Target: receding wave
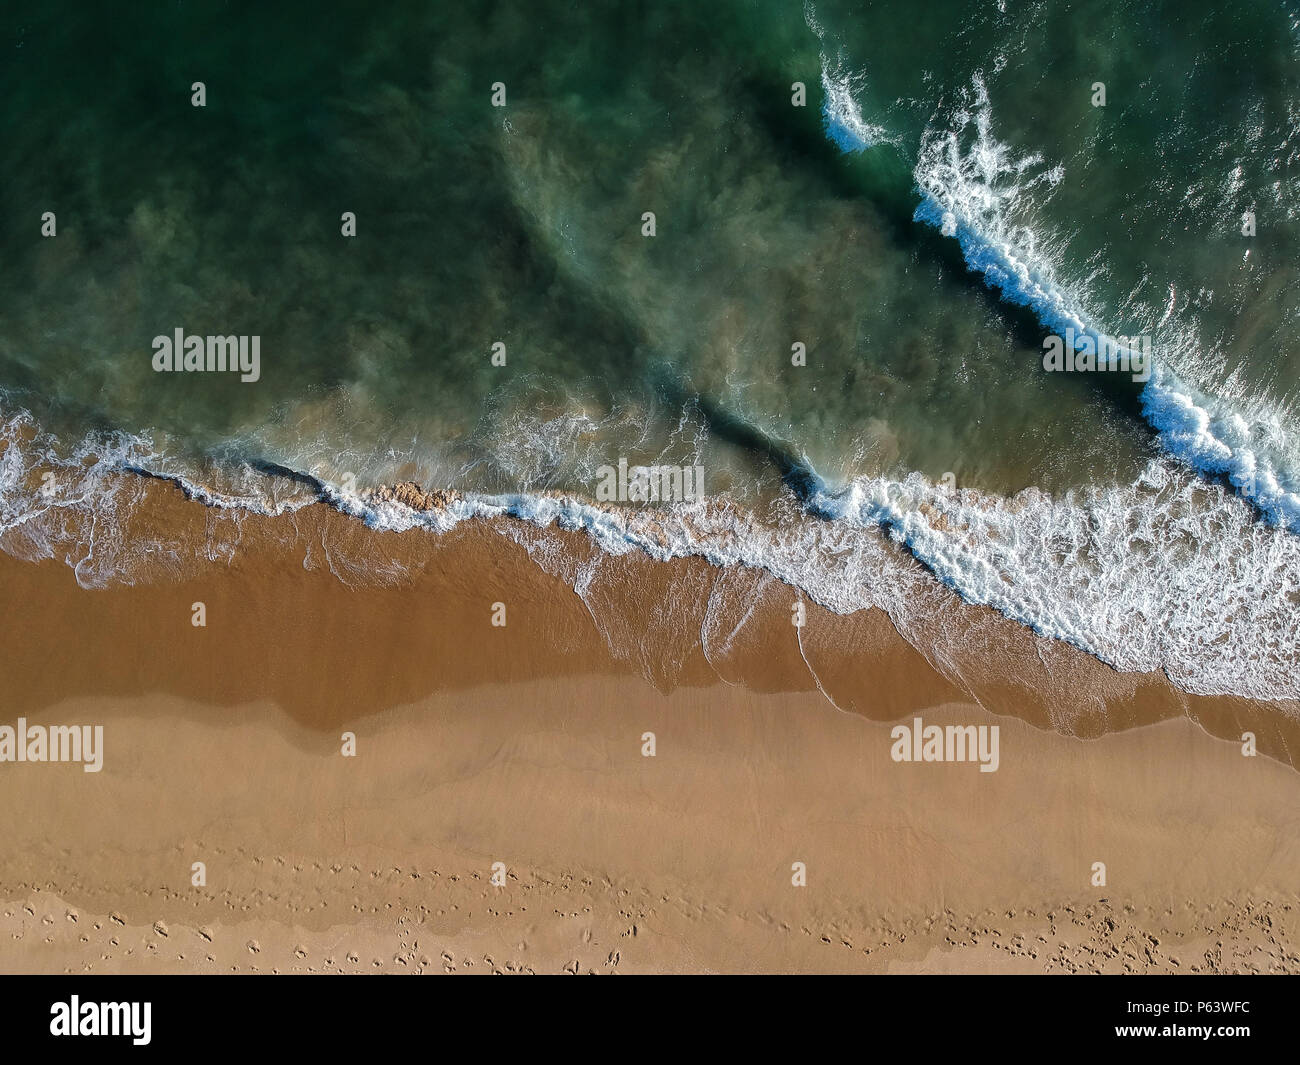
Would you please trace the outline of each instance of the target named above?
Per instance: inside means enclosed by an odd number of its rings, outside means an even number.
[[[861,479],[836,490],[808,470],[804,496],[788,484],[774,511],[763,517],[722,497],[653,507],[601,504],[571,493],[441,494],[433,505],[382,488],[355,490],[269,463],[252,461],[224,471],[216,488],[145,435],[90,434],[75,447],[64,450],[22,411],[5,422],[0,467],[0,548],[23,559],[56,558],[68,564],[85,587],[180,577],[197,549],[206,561],[227,561],[238,552],[243,514],[282,515],[323,502],[380,530],[425,529],[437,534],[476,518],[506,537],[524,527],[581,530],[607,555],[640,551],[660,560],[697,556],[721,566],[760,567],[838,614],[879,607],[905,632],[933,608],[936,577],[969,601],[989,605],[1043,635],[1065,640],[1123,671],[1163,671],[1185,691],[1269,699],[1300,698],[1293,653],[1300,640],[1300,538],[1257,520],[1248,505],[1226,489],[1167,459],[1153,460],[1135,483],[1121,489],[1085,489],[1055,498],[1032,488],[1009,499],[933,483],[922,477]],[[166,477],[196,501],[230,515],[230,528],[200,547],[132,533],[133,513],[144,501],[145,477]],[[365,559],[352,559],[347,575],[367,579]],[[565,574],[580,593],[582,574]],[[538,543],[519,539],[533,553]]]

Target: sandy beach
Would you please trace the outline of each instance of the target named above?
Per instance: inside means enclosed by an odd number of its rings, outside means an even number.
[[[0,323],[0,973],[64,974],[68,997],[8,1011],[41,1040],[123,1035],[150,1000],[72,973],[269,973],[1300,973],[1300,97],[1300,17],[1293,2],[1186,0],[837,3],[831,0],[347,4],[68,4],[1,5]],[[944,1009],[898,985],[913,1032],[1035,1045],[1034,1024],[1105,1041],[1156,1036],[1210,1038],[1285,1033],[1288,1009],[1247,1014],[1238,982],[1204,1009],[1121,999],[1149,983],[1088,986],[1105,1008],[1037,990]],[[186,1045],[238,1011],[168,980],[158,983],[157,1045]],[[386,999],[354,1036],[372,1051],[404,1009]],[[230,997],[290,1018],[297,1010],[234,984]]]
[[[3,972],[1296,972],[1300,896],[1295,707],[1186,696],[1159,677],[1122,674],[939,590],[928,643],[901,635],[880,611],[839,618],[809,603],[803,628],[790,624],[795,591],[757,572],[721,571],[699,560],[662,564],[638,554],[603,560],[584,597],[533,561],[557,537],[577,559],[593,550],[580,534],[469,523],[450,534],[380,534],[319,505],[283,518],[245,517],[234,558],[184,564],[175,580],[86,591],[63,564],[0,558],[3,639],[10,673],[3,723],[103,725],[103,770],[51,763],[0,763],[0,802],[11,813],[0,871]],[[999,764],[895,762],[891,729],[920,717],[926,725],[998,726]],[[203,542],[204,526],[231,520],[158,483],[147,519],[176,539]],[[347,579],[366,564],[402,568],[387,587]],[[1259,755],[1243,756],[1244,731],[1255,733]]]

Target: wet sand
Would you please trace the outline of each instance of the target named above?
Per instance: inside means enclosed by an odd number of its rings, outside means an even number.
[[[594,971],[1299,971],[1300,845],[1295,707],[1186,696],[1157,676],[1125,675],[937,590],[934,609],[904,635],[878,610],[842,619],[810,604],[803,628],[790,624],[795,591],[755,571],[721,571],[701,561],[660,564],[639,555],[597,560],[583,596],[531,561],[525,545],[554,572],[593,553],[581,534],[468,524],[447,535],[376,533],[319,505],[291,517],[244,519],[238,553],[146,586],[82,590],[66,565],[0,559],[1,629],[8,667],[3,722],[104,725],[103,772],[68,764],[0,763],[0,801],[10,813],[9,844],[0,860],[0,971]],[[1000,765],[893,762],[891,724],[917,716],[928,724],[998,725]],[[149,518],[174,541],[226,541],[231,520],[158,484]],[[1241,732],[1255,732],[1260,756],[1243,757]],[[344,733],[355,734],[356,757],[343,756]],[[505,604],[506,625],[492,625],[494,603]],[[207,625],[190,623],[202,601]]]

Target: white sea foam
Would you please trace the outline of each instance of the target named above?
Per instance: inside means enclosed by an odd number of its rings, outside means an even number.
[[[787,496],[777,520],[762,521],[740,507],[713,499],[652,508],[602,506],[565,494],[468,494],[426,512],[324,482],[314,486],[243,467],[223,476],[220,490],[205,485],[145,436],[90,435],[65,454],[22,412],[4,423],[0,459],[0,548],[24,558],[61,558],[86,586],[180,575],[194,546],[131,535],[132,510],[143,502],[144,472],[171,478],[194,499],[231,516],[228,532],[212,540],[206,558],[226,562],[238,549],[240,514],[284,514],[321,500],[377,529],[442,532],[475,518],[536,552],[546,550],[536,539],[517,536],[520,525],[583,531],[605,556],[640,551],[659,559],[699,556],[723,567],[749,566],[765,570],[836,613],[880,607],[906,632],[934,605],[935,575],[971,602],[989,605],[1043,635],[1065,640],[1122,670],[1162,670],[1188,692],[1300,699],[1300,537],[1258,521],[1240,498],[1167,459],[1153,460],[1134,485],[1083,490],[1055,498],[1031,489],[1010,499],[952,490],[914,474],[903,480],[863,479],[838,487],[820,484],[803,504]],[[367,560],[329,560],[341,578],[365,579]],[[539,558],[583,592],[584,570]],[[41,471],[53,471],[60,486],[51,498],[41,492]]]
[[[865,79],[860,71],[856,71],[846,65],[842,59],[833,62],[824,54],[820,58],[822,87],[824,96],[823,117],[826,134],[843,151],[851,153],[861,152],[889,139],[886,128],[865,121],[857,96],[865,87]],[[825,33],[817,19],[813,3],[806,2],[804,8],[805,22],[820,40],[825,40]]]
[[[989,605],[1044,635],[1066,640],[1124,671],[1162,670],[1183,689],[1204,694],[1239,694],[1257,698],[1296,698],[1300,693],[1296,659],[1300,638],[1300,537],[1258,521],[1248,506],[1231,493],[1166,460],[1153,460],[1134,484],[1120,488],[1087,488],[1055,499],[1032,489],[1010,499],[942,491],[915,475],[903,482],[862,481],[835,492],[822,490],[812,504],[827,516],[868,528],[881,527],[968,601]]]
[[[926,132],[914,174],[922,199],[914,216],[958,240],[968,266],[1007,301],[1031,309],[1046,328],[1061,335],[1071,329],[1078,338],[1090,337],[1099,349],[1104,332],[1085,308],[1085,301],[1060,282],[1059,250],[1066,243],[1054,234],[1041,234],[1032,223],[1035,189],[1061,181],[1060,168],[1047,168],[1038,155],[1017,155],[993,135],[989,98],[981,77],[975,76],[968,106],[957,108],[946,126]],[[1234,403],[1199,388],[1171,363],[1178,345],[1156,336],[1150,377],[1141,396],[1143,412],[1167,452],[1207,475],[1223,475],[1275,525],[1300,531],[1300,486],[1292,469],[1297,448],[1281,414],[1264,404],[1248,418]],[[1194,366],[1201,354],[1193,352],[1179,359]]]
[[[864,151],[888,139],[886,130],[865,120],[855,95],[861,88],[861,78],[844,68],[832,68],[823,56],[821,76],[824,94],[823,116],[827,135],[841,150],[851,153]]]
[[[1300,538],[1256,520],[1249,507],[1224,489],[1166,460],[1153,460],[1134,485],[1080,490],[1056,499],[1032,489],[1009,498],[948,490],[914,474],[904,480],[864,479],[835,490],[823,485],[803,509],[790,499],[786,521],[766,525],[738,508],[703,501],[650,510],[605,508],[571,496],[467,496],[440,510],[421,512],[360,497],[334,501],[376,528],[445,530],[470,518],[516,518],[541,529],[550,526],[583,531],[608,555],[640,550],[660,560],[698,555],[722,567],[744,565],[766,570],[839,614],[879,606],[905,628],[929,578],[890,547],[889,540],[906,547],[927,569],[971,602],[987,604],[1043,635],[1067,641],[1124,671],[1164,671],[1185,691],[1275,699],[1300,697],[1296,652],[1300,640]],[[509,536],[509,522],[496,527]]]
[[[144,499],[147,476],[173,480],[193,499],[228,514],[236,527],[244,512],[280,514],[317,500],[316,494],[295,483],[237,466],[228,471],[221,488],[210,486],[184,462],[173,457],[162,442],[149,435],[120,432],[90,432],[69,444],[44,431],[28,411],[0,410],[0,548],[13,556],[31,560],[56,559],[70,565],[82,587],[97,587],[116,582],[131,583],[146,573],[151,580],[180,575],[196,553],[196,546],[130,529],[132,516]],[[209,560],[229,560],[235,541],[218,539],[199,547]]]

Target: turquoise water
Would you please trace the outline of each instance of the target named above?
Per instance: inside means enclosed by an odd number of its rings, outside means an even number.
[[[1280,3],[763,3],[360,5],[184,3],[101,10],[66,4],[9,5],[0,17],[0,90],[7,134],[0,185],[0,383],[12,438],[0,472],[6,535],[81,564],[89,555],[50,508],[120,509],[96,474],[121,468],[176,477],[201,499],[266,510],[322,496],[380,526],[423,520],[376,504],[368,490],[403,478],[465,494],[464,514],[508,512],[587,527],[606,544],[644,542],[584,512],[602,466],[625,462],[704,466],[708,492],[758,516],[775,541],[747,526],[739,552],[669,530],[670,550],[766,566],[839,610],[884,604],[874,541],[901,543],[944,584],[1124,668],[1175,668],[1197,689],[1293,694],[1297,574],[1296,324],[1300,314],[1300,15]],[[1102,336],[1148,336],[1157,370],[1147,383],[1116,373],[1046,373],[1042,340],[1067,325]],[[260,337],[260,375],[154,372],[152,340],[179,328],[190,334]],[[848,551],[872,559],[870,590],[830,565]],[[537,511],[539,493],[567,493],[573,508]],[[38,489],[49,469],[64,470],[53,498]],[[45,211],[56,215],[57,236],[41,236]],[[101,566],[88,583],[124,577]]]

